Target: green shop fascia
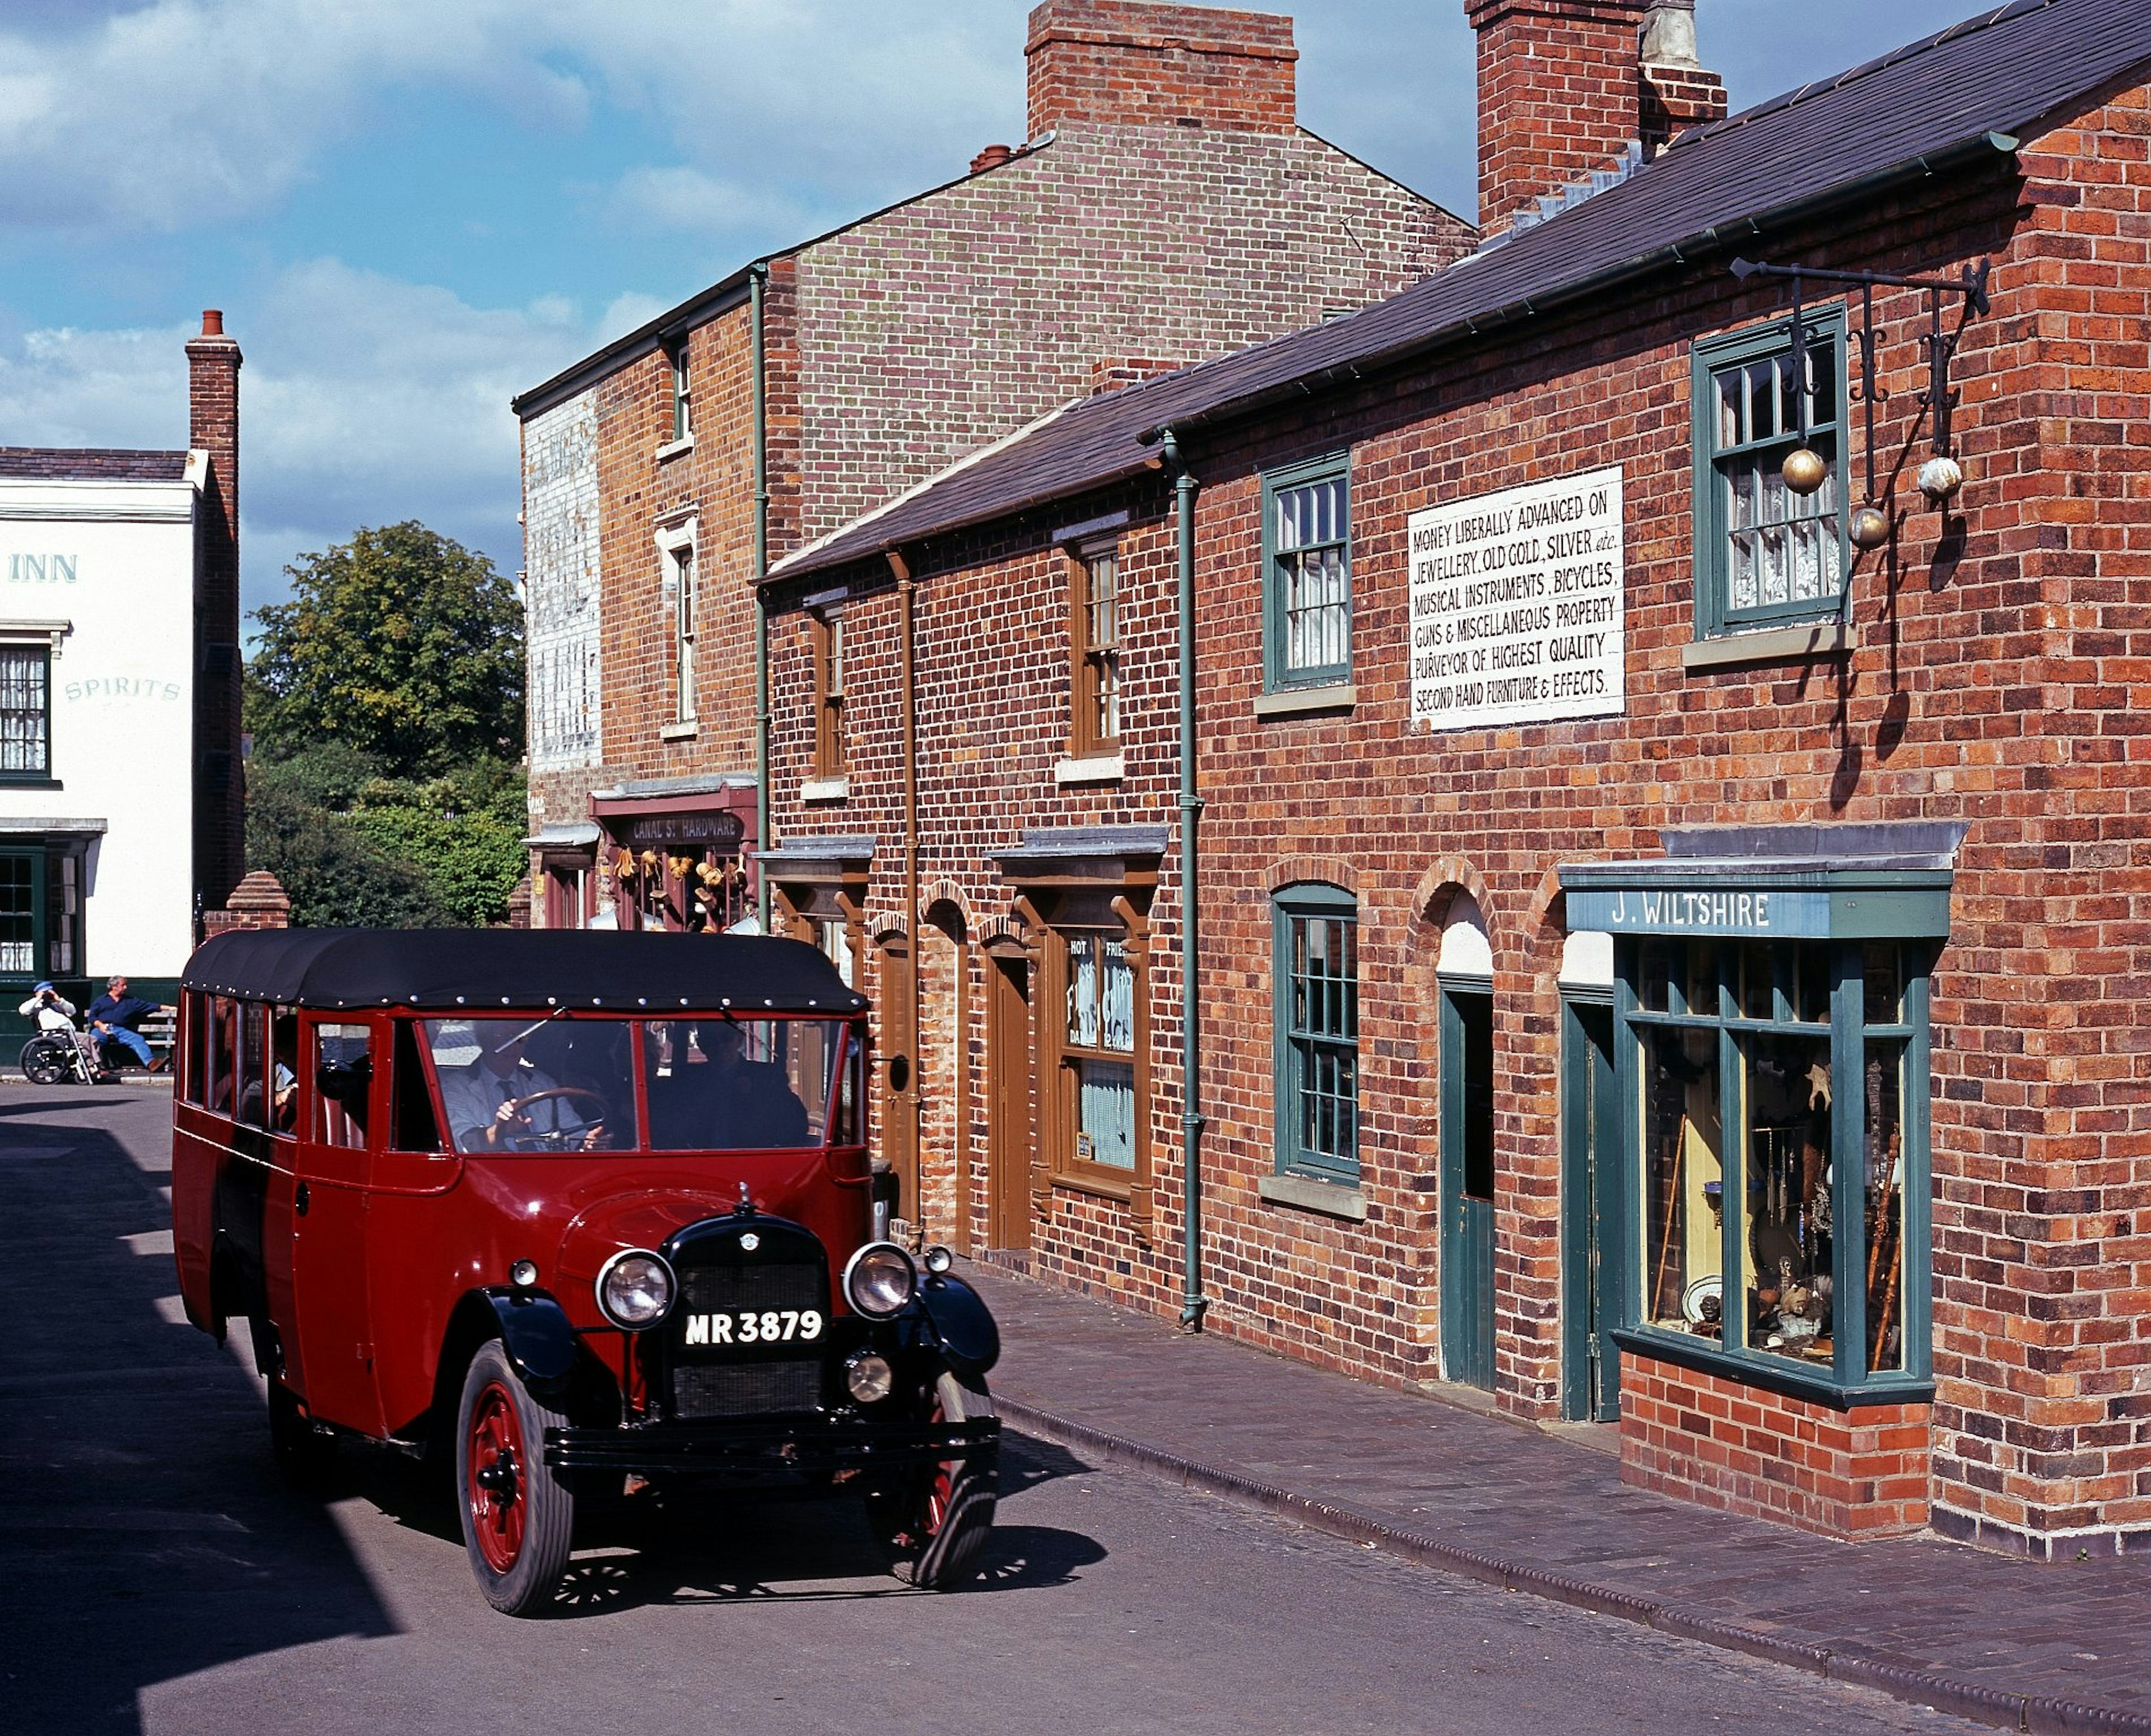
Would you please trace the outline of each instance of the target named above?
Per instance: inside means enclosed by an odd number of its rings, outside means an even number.
[[[1930,975],[1946,938],[1958,825],[1844,825],[1667,831],[1663,858],[1563,866],[1568,929],[1614,937],[1615,1087],[1622,1122],[1620,1177],[1601,1198],[1602,1257],[1615,1261],[1620,1348],[1837,1407],[1930,1399]]]

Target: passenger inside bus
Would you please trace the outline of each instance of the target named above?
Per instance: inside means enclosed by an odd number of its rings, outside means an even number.
[[[717,1018],[689,1025],[676,1022],[661,1036],[659,1027],[650,1027],[649,1096],[653,1150],[785,1148],[814,1144],[807,1111],[778,1064],[748,1057],[749,1030],[739,1021]],[[774,1042],[778,1026],[765,1021],[752,1027],[765,1047]]]

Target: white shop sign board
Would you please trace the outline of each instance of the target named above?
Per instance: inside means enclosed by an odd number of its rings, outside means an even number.
[[[1445,731],[1620,714],[1624,709],[1624,578],[1622,471],[1617,466],[1427,508],[1410,516],[1411,721],[1413,728]]]

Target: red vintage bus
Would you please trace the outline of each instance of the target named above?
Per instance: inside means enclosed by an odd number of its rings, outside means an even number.
[[[971,1577],[994,1510],[999,1425],[984,1382],[1000,1348],[991,1315],[937,1248],[923,1258],[873,1235],[873,1174],[863,1130],[867,1005],[814,948],[785,939],[559,931],[292,930],[228,934],[198,950],[182,979],[172,1184],[176,1258],[189,1318],[220,1339],[230,1319],[245,1319],[268,1390],[271,1446],[287,1475],[313,1478],[341,1436],[362,1436],[452,1463],[471,1566],[494,1607],[525,1615],[551,1602],[569,1558],[577,1493],[655,1484],[667,1496],[721,1490],[858,1496],[904,1576],[933,1587]]]

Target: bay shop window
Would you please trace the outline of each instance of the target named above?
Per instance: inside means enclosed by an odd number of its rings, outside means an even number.
[[[1929,1379],[1928,976],[1947,930],[1947,848],[1880,858],[1683,859],[1565,868],[1570,928],[1610,930],[1615,939],[1617,1101],[1625,1119],[1621,1233],[1605,1238],[1623,1265],[1624,1348],[1839,1403],[1919,1395]]]

